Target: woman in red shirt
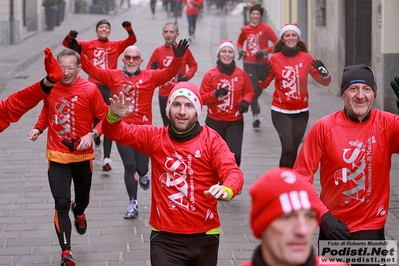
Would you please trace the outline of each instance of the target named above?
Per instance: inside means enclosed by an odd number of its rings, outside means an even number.
[[[264,63],[260,70],[258,78],[258,83],[261,88],[267,88],[271,81],[275,79],[275,89],[273,96],[271,107],[271,115],[273,124],[277,131],[282,145],[282,151],[279,166],[292,168],[296,159],[299,146],[305,133],[309,117],[308,98],[308,77],[309,73],[320,85],[326,86],[330,84],[331,80],[330,73],[320,60],[315,60],[308,52],[306,44],[300,39],[301,31],[295,24],[286,24],[279,32],[280,40],[275,44],[274,53],[271,57],[268,63]]]
[[[205,73],[200,88],[200,94],[204,104],[207,105],[207,115],[205,123],[219,133],[229,146],[230,150],[234,153],[236,162],[238,166],[240,165],[242,144],[243,140],[244,124],[243,113],[247,112],[255,94],[251,82],[247,73],[242,69],[237,67],[234,61],[236,50],[231,40],[224,40],[219,43],[217,54],[217,65]]]

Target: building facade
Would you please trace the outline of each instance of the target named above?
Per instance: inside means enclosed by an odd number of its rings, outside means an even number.
[[[395,0],[263,0],[263,4],[267,12],[267,23],[277,31],[287,23],[297,23],[302,32],[302,39],[306,42],[313,57],[322,60],[331,72],[332,82],[328,88],[333,93],[339,95],[342,70],[347,65],[363,63],[370,65],[374,70],[377,78],[378,96],[375,102],[377,108],[386,110],[391,112],[398,113],[396,105],[396,97],[389,84],[393,77],[399,75],[399,36],[395,30],[397,23],[397,10],[399,10],[399,1]]]
[[[39,32],[47,30],[53,30],[53,26],[59,26],[62,22],[65,16],[77,12],[88,12],[87,7],[91,4],[92,0],[0,0],[0,45],[11,45],[20,43],[30,36]]]

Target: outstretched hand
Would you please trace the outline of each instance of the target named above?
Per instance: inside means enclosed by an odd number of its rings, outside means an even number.
[[[131,22],[129,21],[124,21],[122,24],[123,27],[128,33],[130,35],[134,33],[132,27]]]
[[[399,76],[395,76],[394,80],[390,82],[390,84],[392,88],[398,99],[396,101],[397,106],[399,109]]]
[[[70,49],[71,49],[75,51],[80,55],[82,51],[82,47],[81,46],[76,39],[72,39],[69,41]]]
[[[129,107],[131,103],[129,99],[128,101],[122,91],[121,93],[120,91],[119,95],[115,95],[115,93],[110,99],[109,97],[110,103],[110,109],[112,113],[122,118],[126,117],[132,113],[132,109]]]
[[[323,78],[325,78],[329,76],[329,72],[327,68],[325,66],[321,60],[314,60],[312,64],[312,65],[319,73]]]
[[[271,71],[272,66],[271,66],[270,62],[265,62],[267,63],[262,63],[259,69],[258,78],[259,81],[264,81],[269,75]]]
[[[178,45],[175,47],[176,46],[172,46],[175,57],[179,57],[184,56],[185,53],[189,46],[188,41],[187,39],[183,39],[181,40],[180,40]]]
[[[63,72],[58,62],[53,55],[51,49],[47,47],[44,50],[45,56],[44,60],[45,70],[47,73],[47,80],[52,83],[56,83],[60,81],[63,77]]]
[[[78,34],[78,32],[74,30],[71,30],[68,34],[64,39],[62,43],[65,47],[70,48],[70,42],[71,40],[76,38]]]

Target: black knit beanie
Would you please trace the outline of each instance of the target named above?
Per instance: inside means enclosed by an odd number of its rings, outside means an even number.
[[[107,25],[111,26],[109,22],[107,20],[103,19],[104,20],[100,20],[96,25],[96,31],[100,25],[105,24],[109,24]]]
[[[375,76],[373,71],[372,68],[364,64],[359,64],[357,65],[351,65],[344,68],[342,76],[341,89],[341,96],[348,87],[352,84],[357,83],[361,83],[369,85],[373,90],[376,95],[377,88]]]
[[[260,13],[262,17],[264,12],[263,6],[262,8],[260,4],[256,4],[250,7],[250,12],[248,13],[250,13],[255,10],[258,10]]]

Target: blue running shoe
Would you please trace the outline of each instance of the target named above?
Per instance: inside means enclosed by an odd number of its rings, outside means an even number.
[[[125,219],[135,219],[138,215],[138,204],[137,200],[132,200],[129,202],[129,206],[127,208],[126,212],[124,216]]]
[[[150,178],[148,174],[148,173],[143,176],[139,176],[139,181],[140,187],[144,190],[148,190],[150,187]]]

